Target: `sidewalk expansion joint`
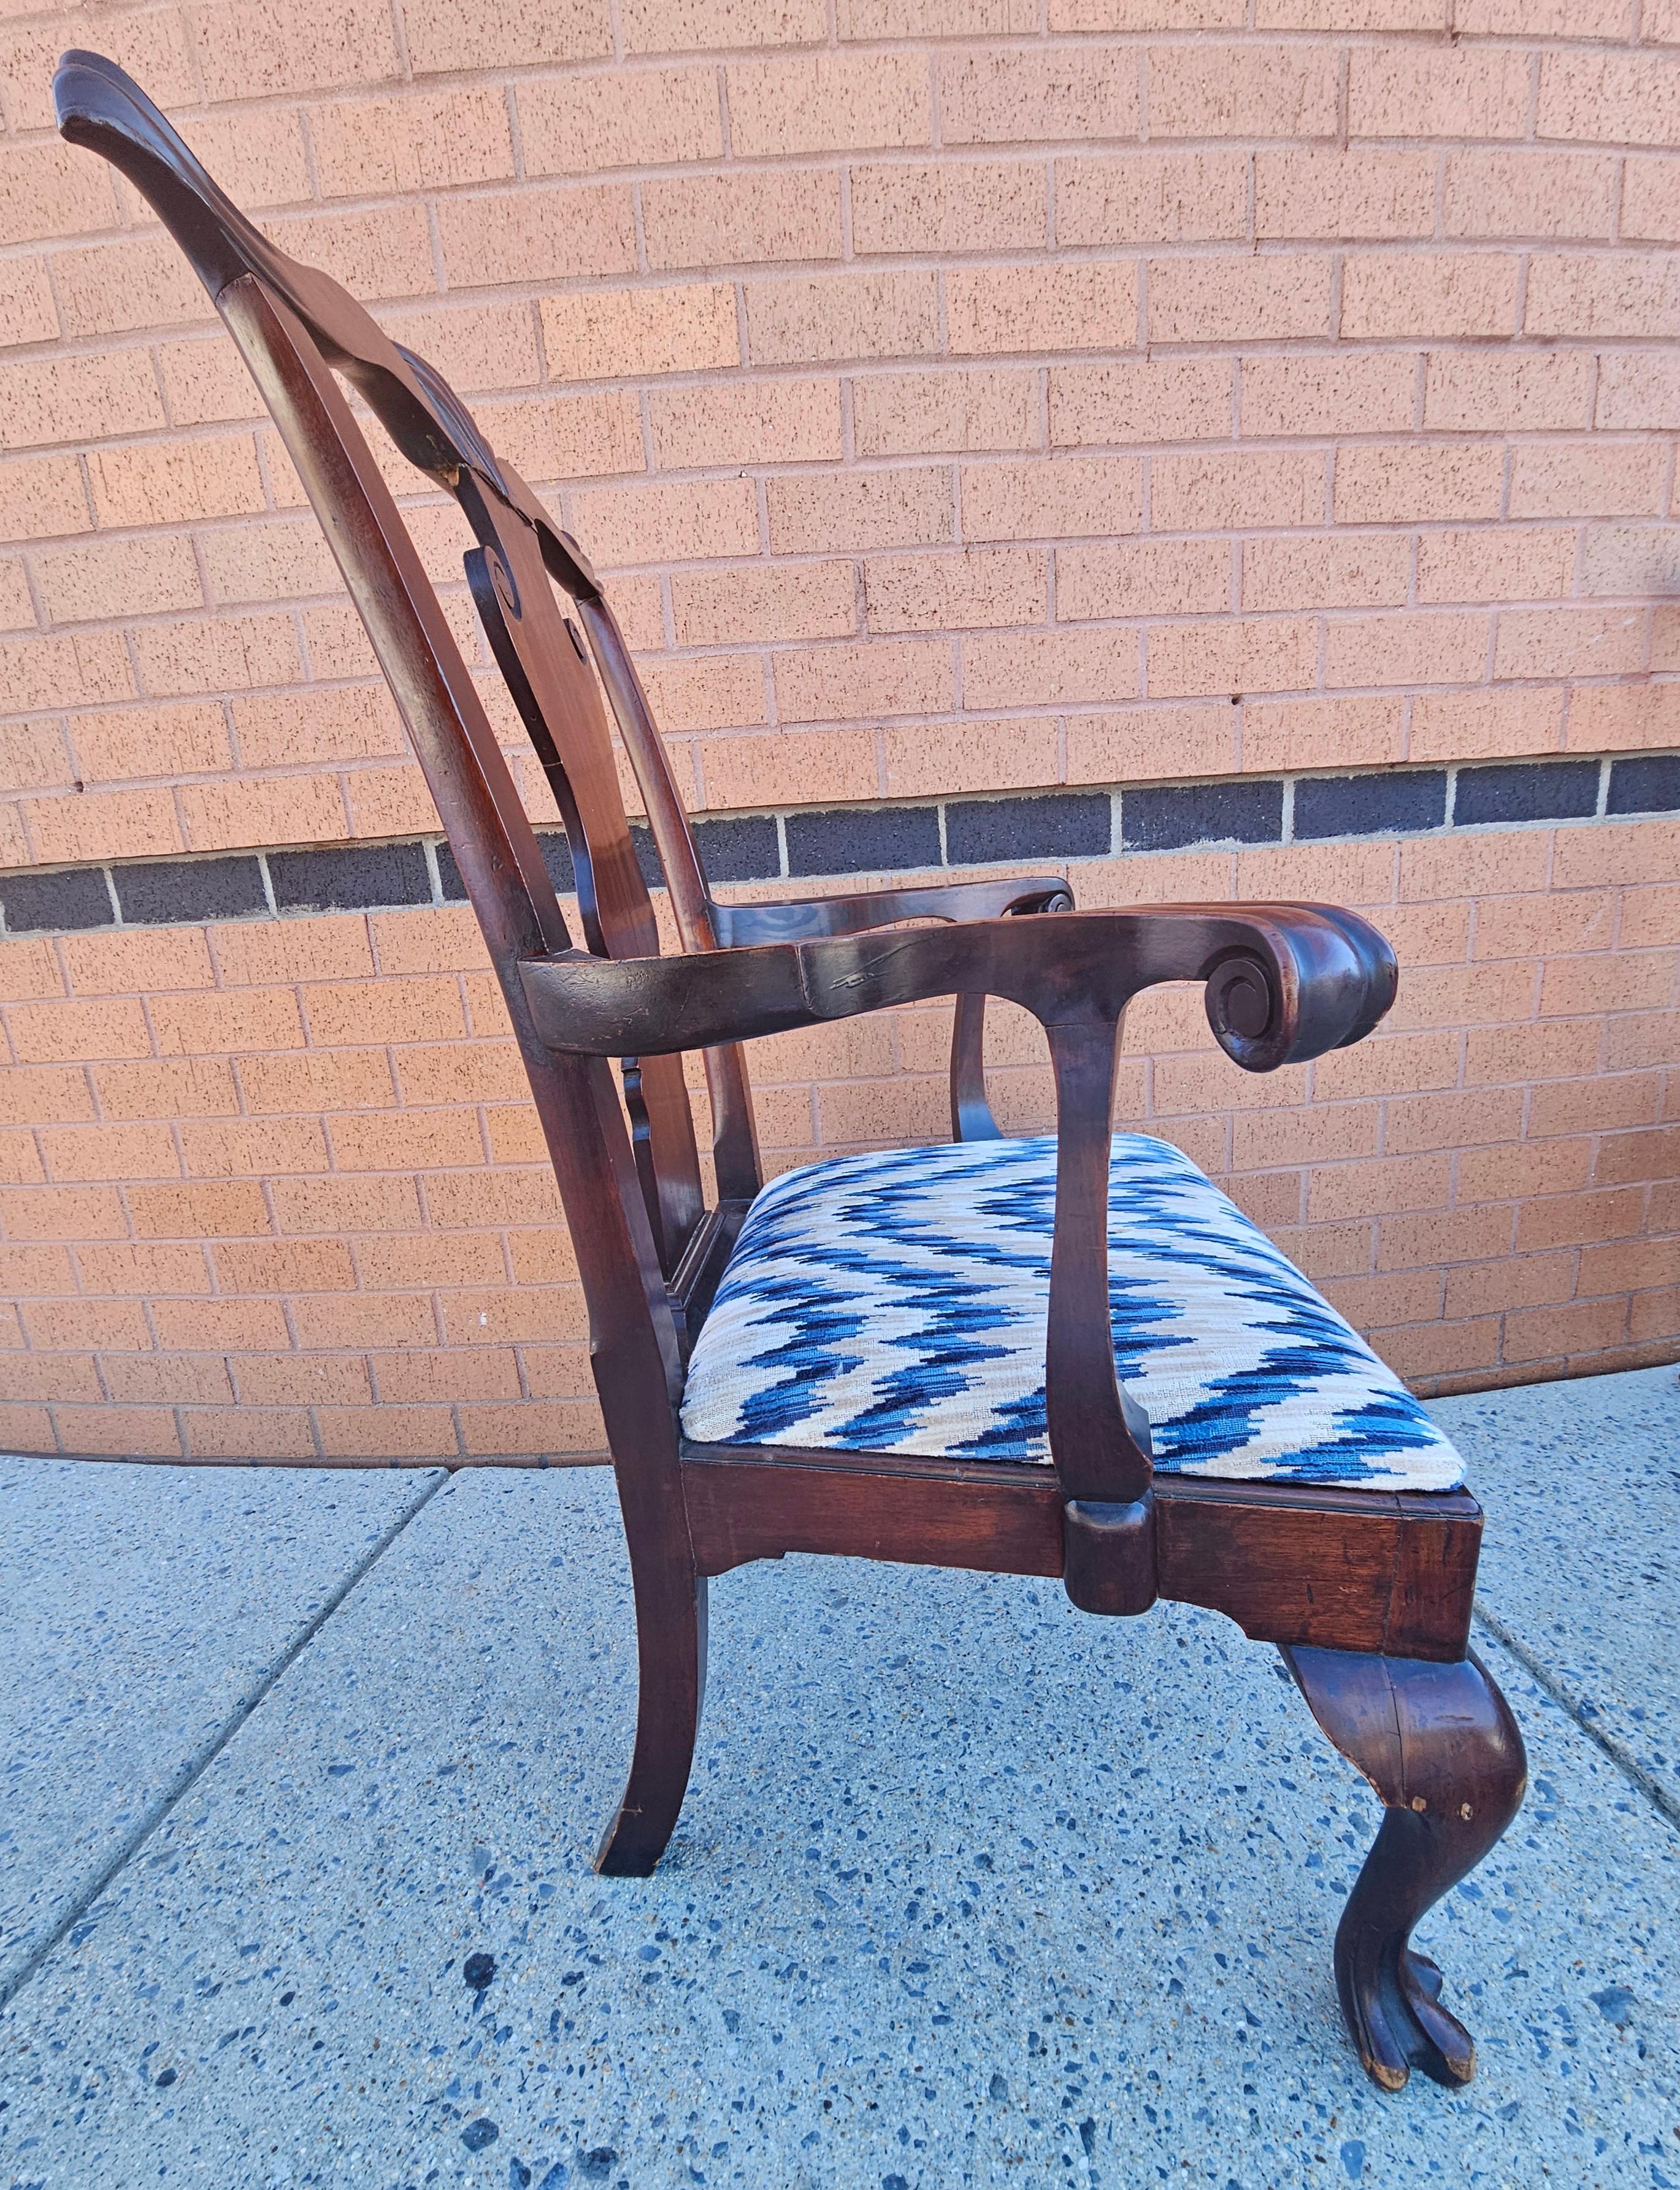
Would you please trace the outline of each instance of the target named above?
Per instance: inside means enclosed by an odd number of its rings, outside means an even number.
[[[183,1764],[134,1824],[117,1848],[101,1861],[56,1926],[10,1968],[0,1967],[0,2011],[3,2011],[161,1826],[354,1590],[431,1499],[453,1478],[446,1470],[440,1470],[434,1480],[423,1484],[358,1562],[326,1597],[194,1753]]]
[[[1545,1662],[1478,1597],[1474,1609],[1475,1620],[1516,1659],[1578,1728],[1676,1829],[1680,1830],[1680,1798],[1654,1775],[1622,1742],[1595,1724],[1592,1707],[1570,1691]]]

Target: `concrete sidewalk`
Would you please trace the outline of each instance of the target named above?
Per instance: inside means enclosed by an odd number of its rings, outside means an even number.
[[[1085,1620],[1053,1584],[789,1557],[714,1585],[712,1684],[695,1782],[666,1865],[647,1884],[597,1881],[587,1859],[627,1758],[634,1674],[627,1576],[605,1472],[366,1477],[4,1462],[3,1941],[14,1992],[0,2026],[0,2182],[18,2186],[212,2185],[751,2186],[751,2190],[945,2190],[945,2185],[1385,2185],[1431,2181],[1680,2188],[1680,1668],[1672,1639],[1680,1476],[1680,1385],[1661,1370],[1439,1404],[1490,1512],[1480,1648],[1524,1725],[1534,1790],[1504,1844],[1424,1926],[1483,2061],[1469,2091],[1378,2095],[1351,2059],[1332,1996],[1330,1938],[1377,1817],[1367,1789],[1323,1742],[1275,1660],[1215,1616],[1163,1605],[1137,1623]]]

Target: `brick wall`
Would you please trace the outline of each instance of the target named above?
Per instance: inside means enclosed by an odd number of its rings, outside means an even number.
[[[1662,1],[1203,0],[224,1],[10,15],[0,44],[0,973],[8,1050],[0,1069],[0,1439],[19,1448],[326,1456],[561,1453],[599,1442],[565,1235],[472,928],[425,837],[436,820],[297,485],[196,284],[109,169],[50,132],[51,65],[74,43],[122,59],[287,249],[328,266],[442,368],[607,570],[690,797],[735,883],[1067,854],[1082,903],[1235,894],[1330,895],[1373,911],[1402,954],[1402,1002],[1381,1036],[1309,1069],[1251,1081],[1216,1058],[1189,997],[1153,999],[1130,1029],[1121,1106],[1207,1164],[1421,1385],[1484,1382],[1680,1353],[1674,1057],[1680,869],[1680,555],[1671,516],[1680,369],[1680,10]],[[763,1045],[761,1121],[773,1163],[943,1126],[938,1012]],[[412,522],[543,821],[553,820],[470,621],[453,512],[417,495]],[[1030,1032],[998,1015],[999,1106],[1015,1125],[1045,1121],[1047,1078]]]

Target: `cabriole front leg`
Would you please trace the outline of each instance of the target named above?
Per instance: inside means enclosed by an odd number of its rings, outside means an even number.
[[[1520,1803],[1527,1779],[1521,1733],[1501,1692],[1474,1655],[1447,1665],[1300,1647],[1281,1651],[1320,1728],[1371,1782],[1387,1807],[1382,1824],[1348,1903],[1336,1937],[1335,1965],[1341,2007],[1363,2065],[1380,2087],[1397,2091],[1415,2067],[1444,2085],[1462,2086],[1475,2074],[1474,2041],[1440,2003],[1441,1972],[1409,1944],[1412,1926],[1499,1841]]]

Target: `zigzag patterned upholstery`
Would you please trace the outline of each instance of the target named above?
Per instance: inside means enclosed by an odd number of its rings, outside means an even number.
[[[817,1164],[781,1175],[754,1202],[691,1359],[683,1410],[684,1431],[696,1442],[860,1450],[1049,1466],[1044,1369],[1056,1144],[1050,1137],[901,1149]],[[1110,1286],[1117,1371],[1151,1421],[1156,1470],[1167,1474],[1390,1491],[1444,1491],[1461,1484],[1461,1459],[1401,1382],[1262,1232],[1178,1149],[1152,1137],[1115,1135],[1110,1166]]]

